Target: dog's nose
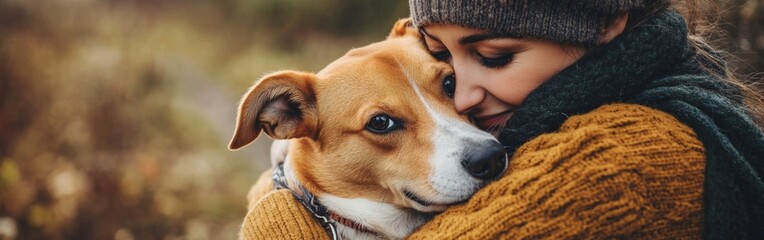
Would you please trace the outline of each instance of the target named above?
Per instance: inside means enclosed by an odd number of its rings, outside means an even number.
[[[472,176],[478,179],[485,180],[489,180],[494,179],[501,175],[504,171],[507,163],[506,153],[500,143],[491,141],[487,147],[476,149],[472,153],[467,155],[465,159],[463,159],[461,163],[465,170]]]

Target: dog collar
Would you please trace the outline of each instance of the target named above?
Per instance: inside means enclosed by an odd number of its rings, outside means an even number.
[[[313,217],[319,220],[321,224],[327,231],[331,239],[336,240],[341,239],[334,224],[335,223],[339,223],[361,232],[372,234],[378,234],[378,233],[365,226],[354,221],[346,218],[336,213],[328,211],[313,194],[300,185],[290,187],[284,173],[283,163],[279,163],[272,171],[272,176],[275,189],[286,189],[290,191],[295,198],[299,202],[306,208]],[[294,190],[295,187],[299,190]]]
[[[377,234],[376,232],[363,225],[358,223],[354,221],[343,217],[333,212],[328,212],[328,216],[333,220],[338,223],[342,224],[349,227],[361,232],[372,234]]]

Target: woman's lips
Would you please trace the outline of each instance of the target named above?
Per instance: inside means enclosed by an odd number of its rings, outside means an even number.
[[[503,125],[509,118],[513,112],[512,110],[509,110],[496,114],[478,117],[475,118],[476,123],[481,129],[485,130],[491,128],[495,128],[495,127]]]

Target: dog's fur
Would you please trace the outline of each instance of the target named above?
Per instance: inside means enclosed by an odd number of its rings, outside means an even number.
[[[470,125],[467,117],[456,112],[450,99],[441,87],[442,80],[453,73],[450,66],[433,58],[420,43],[418,32],[411,27],[409,20],[400,20],[394,27],[386,40],[350,51],[316,74],[292,71],[282,71],[265,76],[251,88],[241,101],[235,132],[230,144],[231,149],[241,148],[256,139],[262,130],[275,139],[290,139],[284,165],[286,176],[290,183],[299,184],[311,192],[331,211],[377,232],[377,234],[367,234],[337,223],[341,236],[352,239],[403,238],[427,220],[431,213],[443,211],[447,206],[464,201],[486,184],[485,180],[476,179],[466,172],[460,162],[467,155],[498,143],[492,136]],[[371,118],[383,114],[398,121],[400,128],[384,134],[376,134],[366,128]],[[412,193],[428,204],[423,204],[406,196],[405,191]],[[271,184],[266,173],[259,184]]]

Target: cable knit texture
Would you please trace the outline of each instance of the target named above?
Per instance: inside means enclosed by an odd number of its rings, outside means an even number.
[[[639,105],[614,104],[602,107],[589,113],[572,117],[564,123],[558,132],[543,135],[526,143],[515,153],[505,177],[481,190],[465,204],[451,208],[412,234],[411,239],[492,239],[501,238],[524,239],[546,239],[600,237],[667,238],[699,238],[702,218],[702,190],[704,166],[704,149],[692,130],[668,114]],[[242,237],[249,239],[316,239],[318,233],[323,239],[327,235],[287,191],[280,190],[250,201],[257,201],[247,215],[242,228]]]
[[[465,205],[453,207],[421,228],[410,239],[575,239],[596,237],[601,238],[699,238],[701,233],[704,150],[693,131],[668,114],[641,106],[616,104],[602,107],[588,114],[572,117],[563,124],[559,132],[542,135],[525,144],[516,152],[505,177],[481,190]]]
[[[314,219],[294,197],[289,190],[284,189],[270,192],[258,200],[250,199],[250,201],[254,201],[253,207],[246,215],[240,234],[240,239],[328,239],[327,233],[321,226],[319,222]]]

